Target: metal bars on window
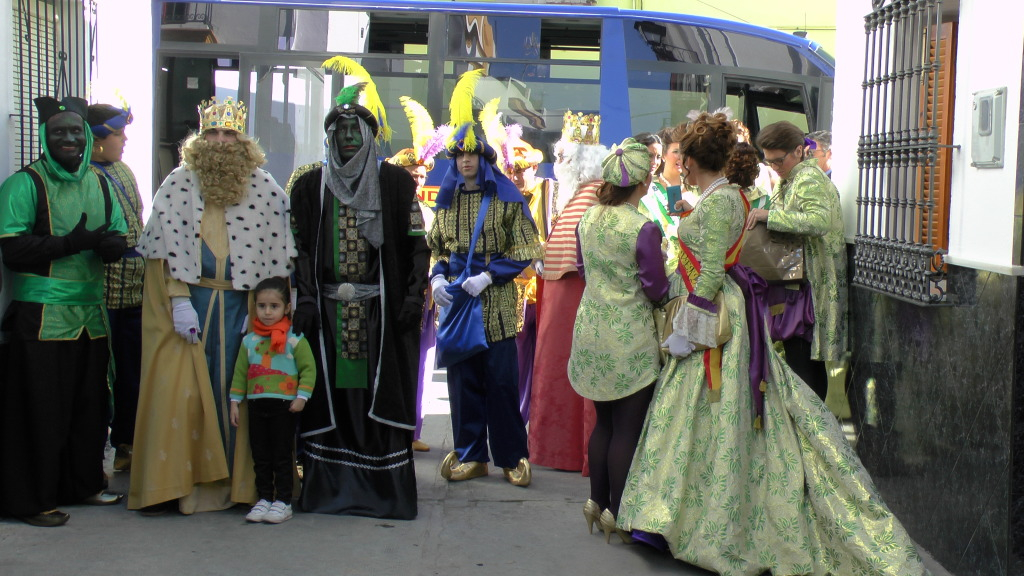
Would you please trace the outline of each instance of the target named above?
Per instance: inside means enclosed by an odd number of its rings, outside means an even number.
[[[943,123],[951,123],[952,107],[940,101],[938,88],[943,70],[940,46],[941,0],[873,0],[874,11],[866,17],[866,40],[861,137],[857,148],[860,180],[857,201],[857,229],[853,270],[853,284],[920,304],[946,304],[944,255],[949,178],[943,174],[939,156],[948,156],[940,139]]]
[[[30,162],[39,154],[38,130],[33,99],[40,96],[64,97],[69,95],[87,98],[90,81],[96,64],[95,36],[97,17],[97,0],[17,0],[13,4],[12,33],[13,76],[14,80],[12,147],[11,172]]]

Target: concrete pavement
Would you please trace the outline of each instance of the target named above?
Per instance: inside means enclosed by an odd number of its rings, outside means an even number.
[[[526,489],[509,485],[494,468],[488,477],[450,484],[439,476],[438,466],[452,444],[443,374],[438,374],[434,386],[425,392],[423,438],[433,450],[415,453],[419,496],[419,517],[411,522],[343,516],[296,513],[293,519],[281,525],[249,524],[243,520],[248,508],[184,516],[176,513],[146,518],[119,505],[107,507],[74,506],[62,508],[73,516],[65,527],[36,528],[11,519],[0,519],[0,576],[79,575],[84,576],[139,575],[234,575],[259,576],[275,574],[369,576],[417,576],[518,574],[539,575],[556,574],[601,576],[642,574],[711,575],[643,545],[624,545],[613,535],[611,544],[605,544],[603,533],[588,534],[581,509],[589,491],[589,481],[579,474],[534,467],[532,485]],[[114,473],[111,488],[127,492],[128,473]],[[926,555],[926,564],[936,576],[948,575]]]
[[[373,576],[491,575],[500,573],[617,575],[638,574],[708,575],[643,545],[626,546],[614,536],[610,545],[596,526],[594,535],[588,534],[581,508],[589,492],[588,480],[579,474],[534,467],[532,486],[521,489],[505,482],[498,468],[487,477],[450,485],[438,475],[439,463],[453,446],[443,380],[426,393],[423,439],[431,445],[431,452],[415,452],[420,513],[413,522],[299,513],[281,525],[249,524],[243,520],[248,508],[186,516],[176,513],[147,518],[120,505],[107,507],[72,506],[61,508],[72,515],[68,525],[56,528],[36,528],[12,519],[0,518],[0,576],[79,575],[235,575],[258,576],[274,574]],[[114,473],[110,489],[127,491],[128,472]]]

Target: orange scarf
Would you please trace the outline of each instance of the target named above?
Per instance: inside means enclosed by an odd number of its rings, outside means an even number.
[[[287,340],[287,334],[291,326],[291,320],[286,316],[271,326],[264,325],[257,317],[253,322],[253,331],[260,336],[270,336],[271,342],[270,350],[276,353],[284,353]]]

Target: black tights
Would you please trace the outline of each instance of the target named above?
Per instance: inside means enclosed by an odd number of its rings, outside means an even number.
[[[617,515],[627,476],[642,430],[648,408],[653,396],[654,386],[650,385],[629,396],[613,401],[595,402],[596,414],[596,424],[590,438],[588,450],[590,472],[591,498],[603,509],[607,508]]]
[[[825,362],[811,359],[811,343],[799,337],[796,337],[783,341],[786,362],[790,367],[823,402],[827,394],[828,384],[828,374]]]

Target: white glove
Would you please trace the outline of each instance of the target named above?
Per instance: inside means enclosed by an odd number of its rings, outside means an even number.
[[[667,347],[671,355],[680,358],[687,356],[695,350],[695,346],[689,342],[686,337],[676,333],[672,333],[662,344],[663,347]]]
[[[434,300],[438,306],[445,307],[449,306],[452,302],[453,298],[451,294],[447,292],[446,287],[450,284],[442,275],[437,275],[431,279],[432,295]]]
[[[191,344],[195,344],[199,342],[199,322],[198,315],[188,297],[174,297],[172,300],[172,312],[174,328],[177,333],[184,339]]]
[[[464,291],[471,296],[476,297],[487,287],[492,284],[492,279],[488,273],[484,272],[470,277],[463,281],[462,286]]]
[[[538,276],[542,276],[544,267],[543,261],[539,260],[535,260],[532,265],[535,271]]]

